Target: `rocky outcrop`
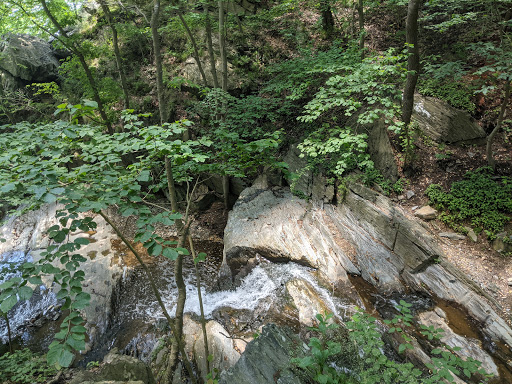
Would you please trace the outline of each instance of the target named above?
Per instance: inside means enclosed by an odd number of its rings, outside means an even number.
[[[58,71],[59,63],[50,44],[40,38],[23,34],[18,35],[9,33],[3,36],[0,41],[0,71],[2,74],[2,86],[7,89],[13,89],[36,82],[44,82],[55,81],[58,76]]]
[[[304,345],[300,339],[291,333],[272,324],[264,327],[260,336],[247,345],[245,352],[234,366],[229,370],[222,372],[219,384],[266,384],[270,383],[291,384],[300,384],[301,381],[290,368],[291,364],[291,358],[304,351]]]
[[[468,112],[456,109],[452,107],[447,103],[441,100],[416,94],[413,115],[413,120],[419,124],[419,128],[421,132],[434,141],[442,143],[468,143],[480,140],[486,137],[484,130],[471,118]]]
[[[384,294],[409,290],[434,295],[442,299],[459,303],[482,325],[483,332],[493,340],[501,340],[512,347],[512,331],[491,307],[484,292],[466,276],[445,260],[443,252],[437,243],[437,235],[424,226],[421,220],[409,216],[387,198],[358,184],[351,184],[343,203],[337,206],[329,205],[319,206],[294,197],[288,190],[276,188],[271,190],[252,187],[245,190],[230,213],[225,233],[224,263],[234,275],[248,259],[256,254],[278,261],[288,260],[314,267],[324,284],[335,287],[347,287],[342,292],[354,292],[347,274],[358,274]]]
[[[149,366],[143,362],[133,357],[119,354],[116,348],[115,348],[104,357],[103,364],[98,371],[83,371],[78,373],[70,382],[70,384],[101,383],[107,383],[117,382],[137,384],[157,384]]]
[[[71,235],[69,240],[72,241],[78,237],[84,237],[90,240],[89,245],[83,245],[77,253],[87,258],[87,261],[81,263],[80,269],[85,272],[85,279],[82,284],[84,291],[91,295],[90,305],[82,311],[87,321],[86,325],[88,329],[89,342],[87,348],[107,327],[112,310],[111,306],[112,296],[120,278],[122,277],[124,269],[122,259],[116,255],[116,251],[112,247],[111,240],[117,238],[109,226],[100,216],[95,216],[97,227],[94,232],[79,232]],[[46,231],[58,222],[55,216],[58,207],[54,205],[48,205],[19,217],[10,219],[0,230],[0,237],[6,238],[6,242],[0,244],[0,262],[2,257],[16,251],[29,252],[35,262],[41,258],[41,253],[51,244]],[[44,281],[48,287],[51,287],[52,279],[48,277]],[[64,268],[59,262],[55,261],[56,266]]]

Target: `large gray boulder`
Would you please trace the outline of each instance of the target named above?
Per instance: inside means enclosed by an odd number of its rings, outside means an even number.
[[[304,353],[304,344],[298,337],[275,325],[271,324],[264,327],[260,336],[247,345],[245,351],[235,365],[229,370],[222,372],[219,384],[267,384],[271,383],[286,384],[300,384],[301,381],[290,368],[291,364],[291,358],[295,357],[299,354]]]
[[[419,130],[433,140],[440,143],[456,143],[460,144],[478,141],[486,137],[485,131],[475,122],[468,112],[451,107],[449,104],[436,98],[423,96],[416,94],[415,99],[413,115],[413,120],[419,124]]]
[[[10,33],[3,36],[0,40],[0,72],[2,75],[2,85],[6,88],[13,88],[36,82],[47,82],[56,80],[58,76],[58,71],[59,63],[50,44],[40,38],[24,34],[12,34]]]

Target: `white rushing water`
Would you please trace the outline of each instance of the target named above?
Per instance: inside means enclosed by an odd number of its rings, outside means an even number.
[[[45,315],[48,310],[57,304],[56,295],[52,292],[47,290],[45,286],[35,287],[33,296],[30,300],[18,302],[14,308],[9,311],[8,316],[12,337],[14,337],[21,333],[24,326],[31,320]],[[21,276],[20,268],[24,263],[33,261],[30,254],[20,251],[16,251],[3,254],[1,258],[0,267],[0,284],[16,276]],[[4,343],[8,342],[8,330],[4,319],[0,317],[0,341]]]
[[[273,302],[283,296],[286,290],[286,283],[292,280],[298,279],[306,281],[316,292],[326,304],[331,312],[338,316],[345,317],[346,311],[353,307],[332,297],[326,289],[318,285],[311,273],[312,269],[293,263],[262,263],[254,268],[242,281],[241,285],[236,289],[228,291],[206,292],[202,288],[202,294],[205,317],[211,318],[214,311],[220,308],[231,308],[237,310],[245,310],[254,311],[257,307],[260,311],[269,309]],[[123,318],[137,318],[154,319],[163,318],[163,315],[151,292],[143,287],[139,287],[137,298],[132,297],[132,301],[137,299],[137,303],[131,303],[124,309],[122,304],[118,311],[123,312]],[[187,300],[185,306],[185,313],[201,314],[194,276],[185,277],[187,292]],[[177,291],[173,282],[172,271],[163,278],[166,287],[161,292],[162,298],[170,314],[175,313]]]

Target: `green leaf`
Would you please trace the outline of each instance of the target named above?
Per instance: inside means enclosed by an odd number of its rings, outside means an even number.
[[[33,289],[27,286],[23,286],[19,288],[18,293],[20,300],[28,300],[32,297],[33,293]]]
[[[171,260],[176,260],[178,257],[178,252],[173,248],[164,248],[162,252],[162,255],[167,258]]]
[[[17,302],[17,298],[16,295],[12,295],[4,299],[0,305],[0,311],[4,313],[8,313],[10,309],[11,309],[15,306]]]
[[[80,238],[76,238],[74,241],[75,244],[84,245],[88,245],[90,243],[90,239],[83,237],[78,237]]]
[[[177,247],[176,250],[178,253],[186,256],[190,254],[188,250],[185,248],[181,248]]]
[[[80,325],[75,325],[77,326],[73,326],[70,331],[73,333],[77,333],[80,334],[86,333],[86,331],[87,331],[85,327]]]

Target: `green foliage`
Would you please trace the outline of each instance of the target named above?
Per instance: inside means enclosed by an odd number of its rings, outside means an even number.
[[[47,365],[44,357],[36,355],[28,349],[17,350],[17,351],[0,356],[0,381],[5,384],[22,384],[43,383],[56,374],[56,370],[52,367]]]
[[[306,156],[309,162],[314,169],[322,171],[328,177],[334,177],[339,178],[347,172],[357,169],[368,171],[373,169],[373,163],[366,152],[367,146],[367,134],[355,134],[349,129],[336,128],[328,130],[326,126],[324,129],[316,131],[309,135],[298,147],[302,152],[301,157]]]
[[[316,319],[319,321],[317,327],[310,327],[310,330],[318,334],[321,337],[312,337],[309,342],[309,350],[306,356],[292,360],[295,363],[301,368],[307,371],[312,378],[317,382],[323,384],[332,384],[343,383],[341,375],[339,375],[335,368],[329,364],[333,357],[337,356],[341,351],[341,347],[340,343],[327,339],[328,331],[334,330],[339,327],[337,324],[328,322],[332,318],[332,314],[323,315],[317,314]]]
[[[432,184],[426,189],[425,193],[436,207],[444,211],[438,218],[456,230],[462,230],[462,226],[465,222],[469,221],[473,227],[484,229],[490,240],[494,238],[497,233],[503,230],[504,225],[509,222],[512,211],[512,179],[508,177],[495,178],[489,168],[481,168],[473,172],[468,172],[464,179],[451,185],[450,191],[445,192],[440,185]]]
[[[295,359],[294,362],[307,373],[315,382],[323,384],[339,383],[350,384],[394,384],[398,383],[419,384],[436,384],[444,380],[449,383],[455,383],[454,375],[463,375],[469,379],[477,373],[487,382],[488,375],[481,368],[481,363],[470,358],[463,360],[454,353],[461,348],[452,348],[448,346],[441,346],[432,350],[432,362],[426,365],[431,371],[429,375],[416,368],[409,362],[401,362],[390,359],[384,352],[385,346],[375,318],[360,311],[353,315],[352,320],[347,323],[348,339],[341,341],[337,340],[334,332],[340,326],[327,322],[333,315],[317,315],[318,326],[310,329],[319,337],[311,337],[309,345],[310,349],[305,356]],[[414,337],[409,335],[407,330],[413,326],[413,317],[410,309],[411,305],[402,300],[397,306],[398,314],[391,320],[384,321],[390,326],[387,333],[399,333],[404,342],[399,347],[400,355],[412,347],[411,342]],[[430,341],[439,340],[443,331],[432,326],[421,325],[420,332]]]
[[[430,96],[439,98],[447,102],[453,107],[465,110],[471,113],[475,110],[475,104],[472,98],[473,90],[463,83],[454,81],[450,79],[439,78],[430,76],[421,77],[418,86],[418,91],[425,96]]]

